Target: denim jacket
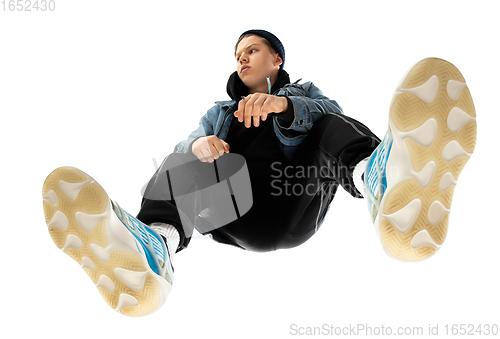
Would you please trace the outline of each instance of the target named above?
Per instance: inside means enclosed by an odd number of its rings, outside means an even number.
[[[279,141],[280,148],[287,160],[291,160],[297,148],[303,141],[315,122],[324,115],[330,113],[344,114],[341,108],[336,102],[323,95],[322,91],[311,82],[307,82],[303,84],[295,83],[286,85],[272,95],[283,96],[289,97],[293,105],[294,119],[289,127],[285,122],[278,114],[270,114],[273,118],[273,127],[276,135]],[[215,104],[200,120],[198,128],[191,133],[187,139],[177,144],[174,149],[174,153],[184,153],[191,152],[193,142],[204,136],[215,135],[220,139],[225,140],[229,130],[234,114],[238,107],[238,103],[234,99],[229,101],[217,101]]]

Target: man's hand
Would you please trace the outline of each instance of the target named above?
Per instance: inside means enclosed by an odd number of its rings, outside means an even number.
[[[286,97],[277,96],[260,93],[255,93],[249,95],[241,100],[238,105],[238,109],[233,116],[237,117],[239,122],[245,121],[245,127],[249,128],[251,125],[253,116],[253,122],[255,127],[259,126],[260,118],[265,121],[269,113],[281,113],[286,111],[288,107],[288,102]]]
[[[225,153],[229,153],[229,144],[214,135],[203,137],[196,140],[192,145],[192,153],[198,157],[201,162],[212,162],[217,159]]]

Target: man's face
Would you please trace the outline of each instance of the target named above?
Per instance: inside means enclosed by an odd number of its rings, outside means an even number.
[[[250,36],[241,40],[237,47],[235,56],[237,64],[237,72],[241,80],[249,89],[251,94],[257,91],[267,93],[267,83],[266,79],[267,75],[275,79],[282,61],[278,53],[274,54],[271,53],[268,46],[261,41],[261,37],[257,36]]]

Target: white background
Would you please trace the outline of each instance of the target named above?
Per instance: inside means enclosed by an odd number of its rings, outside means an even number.
[[[439,325],[441,335],[446,324],[499,324],[499,256],[498,179],[499,85],[498,18],[492,2],[431,1],[406,2],[287,1],[205,2],[141,0],[56,0],[55,12],[0,12],[0,95],[2,164],[0,274],[2,312],[0,337],[23,337],[47,334],[52,338],[104,338],[156,336],[170,338],[280,338],[293,337],[292,324],[302,327],[327,325],[344,326],[363,324],[373,327],[424,327]],[[388,109],[394,88],[407,69],[422,58],[433,56],[449,60],[461,70],[473,95],[478,117],[478,137],[476,151],[462,173],[455,191],[447,241],[437,255],[422,263],[402,263],[389,258],[378,243],[364,201],[354,199],[340,189],[318,234],[297,248],[269,253],[253,253],[220,244],[199,235],[174,260],[176,271],[174,287],[164,307],[148,317],[128,318],[109,308],[82,269],[54,245],[44,223],[41,190],[45,177],[55,168],[66,165],[78,167],[93,176],[121,206],[134,215],[140,210],[140,190],[155,170],[153,158],[159,163],[198,126],[198,120],[218,100],[228,100],[225,89],[228,77],[234,70],[233,47],[241,32],[254,28],[266,29],[279,37],[286,48],[285,68],[293,80],[313,81],[326,95],[338,101],[345,113],[369,126],[380,138],[386,133]]]

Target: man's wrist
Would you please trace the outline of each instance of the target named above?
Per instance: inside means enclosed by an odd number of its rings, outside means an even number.
[[[284,104],[283,105],[284,107],[281,113],[286,113],[288,109],[289,105],[288,104],[288,98],[286,97],[282,97],[280,98],[284,100]]]
[[[288,128],[289,128],[294,120],[295,116],[295,113],[293,108],[293,104],[289,98],[287,97],[283,97],[287,102],[286,107],[288,108],[282,112],[278,115],[280,119],[284,122],[283,127]],[[282,124],[280,121],[280,125]]]

